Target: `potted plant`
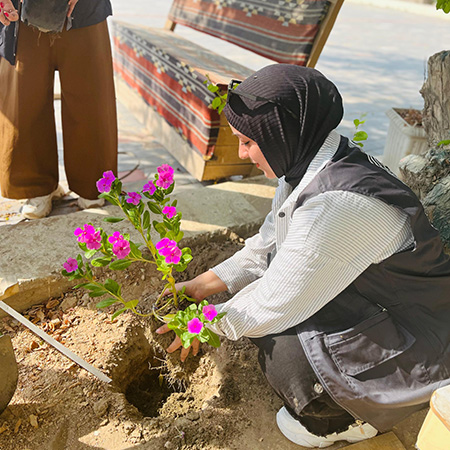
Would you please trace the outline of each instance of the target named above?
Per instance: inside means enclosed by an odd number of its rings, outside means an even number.
[[[404,157],[410,154],[421,154],[427,152],[427,137],[424,129],[422,125],[422,114],[419,110],[410,108],[408,109],[392,108],[385,112],[390,120],[385,148],[382,159],[384,164],[390,168],[393,172],[398,173],[399,162]]]
[[[0,332],[0,414],[5,410],[13,396],[17,386],[18,376],[18,369],[10,337],[7,335],[2,335]]]

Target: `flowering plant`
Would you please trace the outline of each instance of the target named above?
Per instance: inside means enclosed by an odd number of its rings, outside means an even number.
[[[182,214],[177,209],[177,200],[170,202],[169,196],[174,188],[174,172],[171,166],[164,164],[158,168],[153,180],[146,183],[140,192],[122,192],[122,184],[111,171],[104,172],[103,177],[96,183],[101,197],[119,207],[124,214],[125,218],[113,217],[104,218],[105,222],[116,223],[128,219],[141,236],[144,243],[134,243],[128,234],[115,231],[109,235],[101,228],[96,228],[90,223],[76,229],[73,233],[77,238],[79,248],[84,252],[84,257],[79,253],[76,258],[68,258],[63,267],[62,274],[71,280],[82,279],[87,281],[74,287],[88,289],[90,297],[108,296],[96,304],[97,308],[104,308],[118,303],[121,307],[112,314],[112,320],[128,309],[141,316],[149,316],[138,311],[139,299],[128,300],[123,297],[121,286],[114,280],[109,278],[103,283],[98,282],[91,268],[108,266],[112,270],[124,270],[134,262],[140,262],[156,265],[157,270],[162,273],[162,278],[166,283],[154,304],[151,315],[167,324],[181,339],[186,348],[191,344],[194,337],[198,337],[201,342],[207,342],[216,347],[220,345],[219,337],[203,325],[210,323],[216,323],[224,314],[218,314],[214,307],[203,300],[198,307],[195,303],[187,307],[185,311],[179,311],[175,314],[169,314],[170,308],[178,308],[180,303],[185,300],[192,302],[196,301],[185,294],[184,288],[177,293],[173,271],[183,272],[192,258],[190,247],[180,248],[179,243],[183,236],[180,226]],[[160,240],[154,244],[151,237],[152,228],[159,234]],[[149,249],[150,255],[143,254],[140,249],[143,245]],[[197,327],[188,324],[195,318]]]

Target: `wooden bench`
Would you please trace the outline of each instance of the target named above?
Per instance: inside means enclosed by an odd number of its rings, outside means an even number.
[[[332,28],[343,0],[174,0],[164,29],[145,28],[117,21],[113,22],[114,62],[118,98],[151,130],[153,136],[194,176],[200,181],[215,180],[233,175],[249,176],[260,173],[249,160],[241,161],[237,155],[238,140],[232,135],[224,117],[209,107],[215,95],[209,91],[204,83],[208,76],[213,83],[225,89],[231,79],[244,79],[251,74],[252,70],[181,37],[173,32],[177,23],[224,40],[280,63],[287,63],[314,67]]]

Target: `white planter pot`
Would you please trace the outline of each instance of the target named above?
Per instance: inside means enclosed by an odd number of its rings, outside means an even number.
[[[426,152],[428,148],[426,136],[425,132],[422,126],[411,126],[398,114],[394,108],[392,108],[385,112],[390,120],[385,148],[382,159],[383,164],[389,167],[394,173],[398,174],[399,163],[402,158],[410,154],[421,154]]]

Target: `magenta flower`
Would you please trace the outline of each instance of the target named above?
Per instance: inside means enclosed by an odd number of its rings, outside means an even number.
[[[162,209],[162,213],[166,215],[169,219],[175,216],[176,214],[176,207],[172,206],[166,206]]]
[[[171,248],[175,246],[176,247],[177,245],[175,241],[168,238],[164,238],[158,242],[155,247],[159,252],[160,254],[164,256],[164,252],[171,249]]]
[[[128,195],[128,197],[126,201],[128,203],[130,203],[137,206],[140,202],[142,197],[139,193],[135,192],[130,192],[126,195]]]
[[[113,181],[114,183],[115,177],[112,171],[107,171],[103,173],[103,178],[99,179],[96,184],[97,188],[100,193],[106,192],[110,192]]]
[[[108,241],[112,244],[113,244],[119,240],[123,240],[124,239],[120,232],[116,231],[110,237],[109,235]]]
[[[96,231],[93,225],[85,224],[85,229],[78,228],[74,231],[74,235],[78,237],[77,240],[78,242],[86,244],[87,249],[91,250],[92,248],[97,250],[101,248],[101,243],[102,239],[100,230]]]
[[[156,180],[156,185],[164,189],[168,189],[170,187],[173,182],[173,172],[161,172],[157,181]]]
[[[203,306],[202,311],[207,320],[211,321],[216,317],[218,313],[214,305],[208,304],[210,305],[207,305]]]
[[[78,265],[77,260],[76,260],[72,258],[68,258],[67,262],[63,264],[64,269],[69,273],[76,271],[78,269]]]
[[[188,331],[189,332],[193,334],[199,334],[201,331],[203,327],[203,323],[197,318],[193,318],[187,323],[187,327]]]
[[[180,249],[176,246],[167,250],[164,255],[160,250],[160,252],[165,258],[165,262],[168,264],[178,264],[180,261],[182,253]]]
[[[148,195],[153,195],[156,190],[156,187],[152,181],[150,181],[144,185],[143,188],[143,192],[147,192],[150,194]]]
[[[77,240],[79,242],[86,242],[86,241],[90,236],[91,235],[95,233],[95,227],[89,224],[85,224],[84,229],[82,228],[78,228],[74,231],[74,235],[78,237]]]
[[[124,239],[119,239],[113,244],[113,248],[112,250],[118,259],[124,259],[130,252],[130,242]]]
[[[171,174],[173,177],[174,171],[174,170],[171,166],[167,164],[163,164],[157,168],[158,173],[161,174],[165,172],[167,172]]]

